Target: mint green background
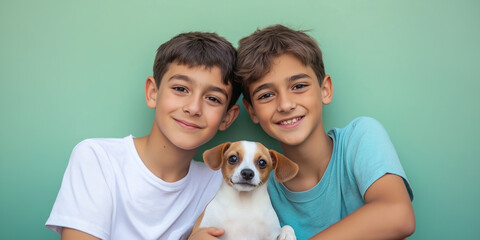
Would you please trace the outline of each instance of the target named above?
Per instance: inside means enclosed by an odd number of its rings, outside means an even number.
[[[334,86],[334,101],[324,110],[326,128],[343,126],[355,117],[365,115],[376,118],[386,127],[397,150],[415,193],[414,205],[418,229],[410,239],[480,239],[480,159],[477,154],[480,134],[479,60],[480,52],[480,1],[395,1],[387,0],[297,1],[255,0],[233,1],[152,1],[105,1],[0,0],[0,239],[59,239],[58,235],[43,227],[57,194],[72,147],[82,139],[94,137],[121,137],[131,134],[138,136],[148,134],[154,113],[144,105],[143,82],[150,75],[155,51],[159,44],[184,31],[215,31],[234,43],[257,28],[279,23],[302,29],[311,29],[310,34],[319,42],[323,52],[327,72],[332,75]],[[229,140],[247,139],[261,141],[273,148],[279,148],[258,126],[252,124],[243,108],[240,117],[228,131],[220,133],[207,147]]]

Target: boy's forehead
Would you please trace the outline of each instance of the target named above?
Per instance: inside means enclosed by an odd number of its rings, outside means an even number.
[[[162,82],[164,81],[179,80],[189,82],[203,81],[204,85],[210,85],[209,89],[224,92],[223,90],[226,90],[226,95],[229,96],[231,95],[232,89],[230,82],[225,82],[223,78],[222,72],[220,67],[216,65],[211,66],[203,65],[195,65],[181,64],[176,62],[172,62],[169,67],[166,73],[163,77]]]
[[[254,86],[258,86],[263,85],[266,83],[273,83],[283,81],[292,81],[303,78],[312,78],[313,80],[317,80],[316,74],[312,68],[308,65],[303,64],[298,58],[290,54],[283,54],[272,59],[269,67],[264,73],[261,77],[251,82],[249,90],[252,91],[254,90]]]
[[[220,67],[216,65],[211,66],[203,65],[183,64],[175,62],[171,62],[173,63],[170,63],[166,72],[167,73],[169,73],[169,75],[182,74],[182,73],[187,75],[196,72],[206,72],[213,75],[214,78],[215,76],[215,80],[218,80],[223,83],[222,72]],[[227,84],[222,84],[225,85],[229,85]],[[165,76],[163,77],[167,77],[169,76]],[[210,79],[214,80],[213,78]]]
[[[220,73],[222,72],[220,66],[216,65],[211,65],[211,66],[203,64],[197,64],[183,63],[176,61],[172,61],[168,66],[167,71],[171,69],[173,67],[181,67],[189,69],[201,69],[205,70],[210,71],[218,69]]]

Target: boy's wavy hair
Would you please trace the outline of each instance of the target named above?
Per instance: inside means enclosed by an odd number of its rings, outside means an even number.
[[[215,33],[197,32],[189,32],[177,35],[168,41],[164,43],[158,48],[154,63],[153,69],[154,77],[157,87],[159,87],[163,75],[168,71],[169,65],[173,62],[190,67],[204,66],[210,68],[217,66],[221,69],[222,79],[224,84],[230,83],[232,87],[232,94],[227,109],[235,104],[241,92],[241,84],[236,80],[235,69],[235,65],[237,52],[230,42]]]
[[[305,33],[305,31],[299,31],[293,30],[282,25],[274,25],[262,29],[258,29],[252,34],[243,38],[239,41],[237,60],[237,74],[242,85],[244,98],[251,104],[251,100],[249,92],[249,85],[262,78],[270,71],[273,59],[284,54],[291,54],[306,66],[311,67],[315,73],[320,85],[321,85],[325,75],[324,64],[322,58],[322,53],[316,41]]]

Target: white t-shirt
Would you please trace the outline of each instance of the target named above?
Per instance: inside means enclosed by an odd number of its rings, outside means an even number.
[[[183,239],[187,238],[195,221],[218,190],[222,180],[221,172],[211,170],[202,163],[192,160],[187,176],[176,182],[170,183],[162,180],[149,171],[140,158],[135,148],[132,135],[121,139],[88,139],[81,142],[74,148],[56,200],[46,226],[60,234],[63,227],[73,228],[85,232],[102,239]]]

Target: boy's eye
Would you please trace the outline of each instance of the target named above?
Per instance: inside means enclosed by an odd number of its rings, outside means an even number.
[[[293,87],[293,90],[296,90],[304,88],[308,86],[307,84],[299,83],[297,85],[296,83]]]
[[[258,101],[259,100],[267,99],[273,96],[273,94],[269,92],[262,94],[258,97]]]
[[[212,102],[220,104],[222,103],[221,100],[216,97],[210,96],[208,97],[206,97],[206,99]]]
[[[180,92],[187,93],[188,92],[186,88],[181,86],[176,86],[172,88],[174,90]]]

